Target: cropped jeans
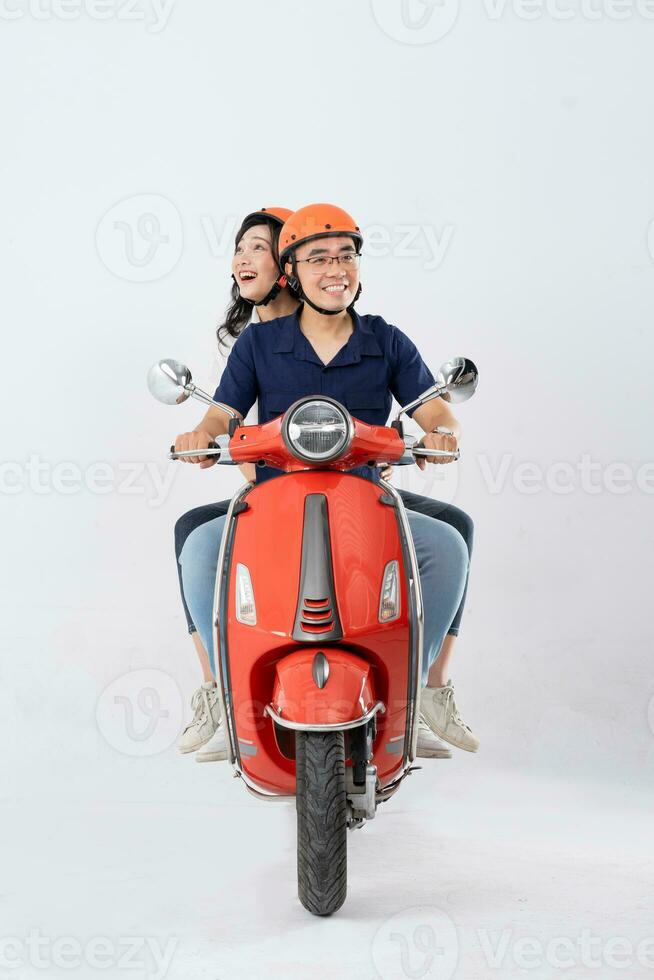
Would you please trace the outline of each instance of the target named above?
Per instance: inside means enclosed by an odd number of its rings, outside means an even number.
[[[412,511],[406,511],[416,551],[424,608],[424,634],[422,684],[426,686],[429,670],[435,661],[461,601],[467,582],[469,559],[468,549],[462,536],[453,526]],[[212,670],[215,674],[213,647],[213,601],[219,549],[226,522],[226,514],[199,525],[186,537],[179,559],[183,592],[190,615],[209,655]]]

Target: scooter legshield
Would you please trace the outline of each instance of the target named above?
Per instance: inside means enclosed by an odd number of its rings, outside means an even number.
[[[411,599],[396,508],[386,504],[381,487],[351,474],[306,470],[264,482],[248,492],[225,533],[225,557],[220,576],[217,633],[218,659],[236,765],[254,786],[272,794],[295,793],[294,733],[282,728],[268,712],[275,704],[300,724],[341,722],[343,728],[382,702],[385,711],[377,710],[374,754],[381,785],[391,782],[402,770],[408,744],[407,707],[411,703],[412,677],[417,674],[415,633],[409,614]],[[401,605],[396,619],[383,624],[379,618],[380,594],[385,569],[391,561],[398,561]],[[257,621],[248,623],[238,616],[238,567],[247,569]],[[315,658],[321,651],[329,662],[330,676],[322,690],[313,675]],[[319,574],[328,550],[331,554],[332,578]],[[323,498],[320,509],[309,508],[313,516],[308,520],[307,499]],[[306,555],[318,551],[321,561],[306,561]],[[306,532],[313,522],[315,534]]]

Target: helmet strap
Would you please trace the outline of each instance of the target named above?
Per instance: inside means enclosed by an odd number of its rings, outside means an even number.
[[[362,292],[362,285],[359,281],[357,292],[351,304],[348,306],[347,311],[350,312],[353,310],[355,304],[358,300]]]
[[[285,288],[289,280],[283,272],[275,282],[267,294],[260,300],[256,302],[249,300],[244,300],[257,307],[267,305],[278,296],[282,289]],[[236,278],[232,273],[232,278],[238,289],[240,294],[240,287]]]
[[[253,304],[258,307],[267,305],[278,296],[282,289],[285,288],[288,282],[286,275],[282,274],[275,282],[265,297],[261,300]]]

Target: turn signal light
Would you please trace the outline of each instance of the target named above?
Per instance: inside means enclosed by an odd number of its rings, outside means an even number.
[[[393,560],[387,564],[384,573],[380,597],[379,612],[379,621],[382,623],[387,623],[399,617],[400,611],[399,568],[397,560]]]
[[[236,617],[238,621],[246,625],[256,625],[256,609],[253,589],[249,569],[243,564],[237,563],[236,570]]]

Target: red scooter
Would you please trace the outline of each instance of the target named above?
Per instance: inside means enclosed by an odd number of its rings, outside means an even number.
[[[430,456],[457,458],[459,454],[423,448],[403,432],[401,414],[439,396],[450,402],[464,401],[475,392],[478,371],[470,360],[458,357],[442,366],[436,385],[401,410],[389,427],[369,425],[352,417],[342,404],[321,394],[300,399],[266,425],[243,426],[233,412],[194,386],[188,368],[170,359],[154,365],[147,377],[151,393],[162,402],[176,405],[191,396],[231,414],[229,432],[202,454],[216,457],[220,463],[271,465],[283,471],[285,476],[241,487],[231,499],[218,561],[214,608],[214,649],[230,762],[250,793],[262,800],[296,799],[299,898],[308,911],[329,916],[345,902],[347,882],[346,832],[373,818],[378,804],[389,799],[411,771],[416,752],[422,655],[423,612],[416,557],[403,502],[390,482],[375,483],[347,473],[356,466],[405,465]],[[199,454],[197,450],[176,454],[171,450],[170,459]]]

